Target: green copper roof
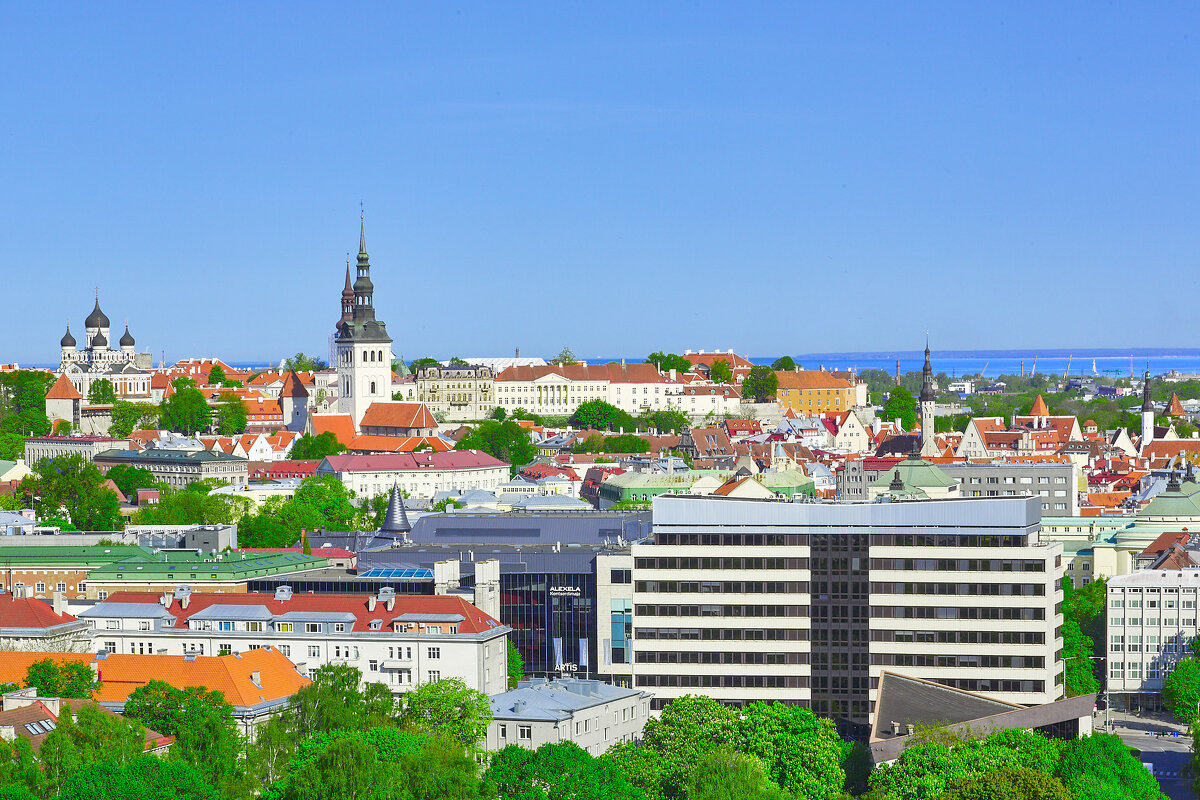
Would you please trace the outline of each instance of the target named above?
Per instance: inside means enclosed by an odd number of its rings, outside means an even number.
[[[173,551],[146,555],[107,564],[90,571],[88,580],[214,580],[239,580],[266,575],[280,574],[327,567],[326,559],[299,553],[242,553],[230,552],[198,556],[193,551]]]
[[[153,556],[150,549],[134,545],[63,546],[56,545],[40,546],[17,545],[19,546],[0,546],[0,566],[9,567],[20,566],[34,568],[76,566],[97,567],[130,558]]]
[[[870,485],[874,488],[888,489],[897,471],[906,487],[912,489],[947,488],[957,485],[958,482],[932,463],[911,456],[890,469],[884,472]]]
[[[1189,494],[1173,489],[1168,489],[1155,496],[1146,507],[1137,512],[1137,517],[1199,518],[1200,518],[1200,495],[1195,492]]]

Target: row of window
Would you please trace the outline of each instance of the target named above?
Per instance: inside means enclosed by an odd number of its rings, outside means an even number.
[[[942,655],[903,653],[899,654],[885,653],[876,653],[871,656],[872,665],[916,667],[971,668],[1018,668],[1041,669],[1045,667],[1045,658],[1040,656],[1000,655]]]
[[[811,633],[804,629],[784,629],[780,628],[758,629],[717,629],[707,628],[703,629],[639,627],[635,629],[635,638],[653,640],[710,640],[733,641],[808,641]]]
[[[983,644],[1017,644],[1040,645],[1045,643],[1045,634],[1041,632],[1013,631],[970,631],[964,630],[932,631],[872,630],[871,635],[872,641],[885,642],[895,642]]]
[[[636,606],[636,614],[647,616],[694,616],[717,617],[808,617],[809,606],[789,605],[686,605],[646,604]]]
[[[808,569],[808,558],[784,558],[740,557],[727,558],[673,557],[640,557],[635,560],[637,569],[749,570],[799,570]]]
[[[877,570],[934,571],[956,571],[960,572],[971,571],[994,572],[1044,572],[1046,568],[1045,561],[1040,559],[906,559],[872,558],[870,562],[870,569]]]
[[[976,596],[1045,596],[1045,584],[1039,584],[918,582],[871,582],[871,592],[877,594],[903,594],[934,595]]]
[[[636,685],[640,687],[704,687],[727,688],[809,688],[809,676],[717,675],[636,675]]]
[[[996,608],[976,607],[888,606],[890,607],[874,607],[872,616],[878,618],[963,620],[967,619],[986,620],[1045,620],[1045,608]]]
[[[1120,597],[1110,598],[1109,608],[1142,608],[1142,601],[1140,597],[1131,597],[1126,600]],[[1177,603],[1184,609],[1195,609],[1197,600],[1191,599],[1178,600],[1173,597],[1163,597],[1162,602],[1162,608],[1173,609],[1177,607]],[[1147,597],[1145,603],[1145,608],[1159,608],[1159,599]]]
[[[1111,617],[1109,621],[1109,627],[1124,626],[1135,626],[1144,625],[1148,627],[1158,626],[1160,622],[1160,617]],[[1196,624],[1196,617],[1188,617],[1178,618],[1172,617],[1162,617],[1161,622],[1162,626],[1170,628],[1182,626],[1183,627],[1194,628]]]
[[[809,660],[809,653],[785,652],[766,653],[762,652],[720,652],[698,651],[639,651],[636,655],[636,663],[727,664],[807,664]]]
[[[636,592],[663,593],[729,593],[733,594],[792,593],[806,593],[809,589],[808,581],[655,581],[637,581]]]

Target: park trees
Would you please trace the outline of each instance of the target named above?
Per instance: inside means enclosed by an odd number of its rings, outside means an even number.
[[[794,371],[797,365],[792,357],[788,356],[783,356],[772,363],[771,368],[774,371]]]
[[[790,796],[771,780],[762,762],[753,757],[725,747],[704,755],[690,773],[684,787],[684,794],[687,800],[787,800]]]
[[[92,382],[89,388],[88,401],[92,404],[111,404],[115,402],[116,396],[113,384],[109,379],[100,378]]]
[[[57,661],[47,658],[32,663],[27,668],[24,682],[26,687],[37,687],[40,696],[83,699],[89,698],[100,688],[100,684],[87,663],[75,661]]]
[[[285,359],[283,370],[285,372],[293,370],[299,372],[307,372],[323,370],[329,365],[318,357],[299,352],[292,357]]]
[[[732,369],[729,363],[724,359],[715,359],[710,368],[710,379],[713,383],[720,384],[727,384],[732,383],[733,377]]]
[[[1083,633],[1078,622],[1067,620],[1063,622],[1062,633],[1063,641],[1062,656],[1064,663],[1066,692],[1070,696],[1093,693],[1099,691],[1100,685],[1094,673],[1092,658],[1094,644],[1092,638]]]
[[[153,680],[134,691],[125,702],[125,717],[156,731],[176,737],[176,742],[169,752],[170,759],[183,761],[198,771],[208,783],[219,788],[231,784],[237,776],[241,766],[242,741],[233,718],[233,708],[221,692],[201,687],[177,688],[159,680]]]
[[[245,406],[241,399],[233,392],[222,392],[216,406],[216,420],[217,432],[223,436],[231,436],[243,433],[246,429],[248,418]]]
[[[69,706],[63,706],[55,727],[43,741],[38,753],[48,793],[62,786],[71,778],[89,766],[104,762],[119,766],[128,764],[143,754],[145,743],[145,730],[141,725],[106,711],[94,704],[86,704],[73,713]]]
[[[896,386],[892,388],[880,416],[883,420],[897,420],[904,430],[912,430],[916,425],[917,420],[916,407],[916,401],[912,393],[902,386]]]
[[[132,497],[138,489],[154,487],[157,483],[152,473],[147,469],[126,464],[118,464],[109,468],[105,476],[114,483],[126,497]]]
[[[121,400],[116,400],[111,411],[111,423],[109,429],[109,434],[116,437],[126,437],[135,429],[150,429],[157,428],[159,424],[159,407],[149,403],[137,403]]]
[[[1164,705],[1176,719],[1185,724],[1191,724],[1196,721],[1197,706],[1200,701],[1200,660],[1192,656],[1178,661],[1163,683],[1162,696]]]
[[[211,424],[211,413],[203,393],[195,387],[191,379],[179,378],[172,383],[173,393],[164,399],[160,406],[160,424],[165,428],[182,434],[191,435],[208,430]]]
[[[616,431],[621,429],[631,431],[637,427],[637,423],[629,413],[605,401],[597,399],[583,402],[578,406],[570,418],[570,423],[578,428]]]
[[[480,450],[511,465],[514,474],[517,467],[527,464],[532,461],[536,453],[529,433],[523,429],[512,419],[501,421],[488,419],[478,424],[456,444],[455,450]]]
[[[446,678],[425,683],[406,693],[401,701],[400,719],[418,729],[443,736],[469,750],[475,748],[483,738],[492,719],[492,714],[487,695],[469,688],[460,678]]]
[[[743,397],[751,397],[758,403],[768,402],[775,394],[778,388],[778,379],[773,369],[760,365],[755,365],[743,380],[742,387]]]
[[[78,455],[70,455],[37,461],[33,466],[35,473],[23,479],[17,490],[27,504],[36,510],[40,518],[45,519],[65,515],[78,530],[116,530],[123,527],[117,495],[104,485],[106,479],[95,464]]]
[[[611,761],[595,758],[573,742],[561,742],[543,745],[534,751],[511,744],[493,755],[483,781],[496,787],[500,800],[643,800],[645,794],[632,784]]]
[[[333,431],[327,431],[315,436],[307,433],[299,437],[294,444],[289,457],[294,460],[317,460],[322,459],[329,455],[333,455],[345,452],[346,448],[337,438]]]
[[[154,756],[145,755],[125,764],[104,761],[83,768],[71,775],[64,783],[58,796],[59,800],[181,800],[217,800],[219,795],[216,789],[205,782],[196,770],[184,763],[165,761]]]

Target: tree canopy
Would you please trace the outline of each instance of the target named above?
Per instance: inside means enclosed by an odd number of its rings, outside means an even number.
[[[484,775],[484,781],[496,787],[500,800],[643,800],[645,793],[630,783],[624,774],[609,760],[595,758],[573,742],[543,744],[534,751],[511,744],[494,754]]]
[[[666,373],[673,369],[680,374],[686,373],[691,371],[693,367],[692,363],[685,357],[672,353],[666,353],[659,351],[648,354],[645,360],[650,363],[653,363],[659,371]]]
[[[603,400],[596,399],[583,402],[576,409],[570,417],[570,423],[578,428],[617,431],[623,429],[631,432],[638,427],[635,419],[627,412]]]
[[[572,350],[565,345],[562,349],[549,363],[561,366],[575,364],[578,360]]]
[[[96,465],[79,455],[68,455],[39,461],[33,465],[34,474],[25,477],[18,486],[17,492],[26,504],[36,510],[40,519],[64,516],[79,530],[118,530],[124,527],[117,495],[104,485],[106,478]]]
[[[70,698],[91,698],[101,685],[87,663],[74,661],[57,661],[47,658],[32,663],[27,668],[24,682],[26,687],[37,687],[40,696]]]
[[[160,410],[158,406],[148,403],[135,403],[122,400],[118,400],[114,403],[111,413],[111,421],[109,432],[110,436],[121,437],[128,436],[134,429],[154,429],[158,427]]]
[[[102,378],[93,381],[89,387],[88,402],[94,404],[110,404],[115,402],[116,396],[113,384],[109,379]]]
[[[772,363],[771,370],[776,371],[794,371],[797,365],[792,357],[788,356],[783,356]]]
[[[403,695],[400,716],[401,720],[419,729],[443,736],[465,748],[472,749],[484,738],[488,725],[493,719],[487,695],[470,688],[459,678],[445,678],[440,680],[421,684]]]
[[[744,397],[752,397],[757,403],[765,403],[775,396],[778,386],[778,378],[771,368],[760,365],[755,365],[742,382],[742,393]]]
[[[891,390],[880,416],[884,420],[897,420],[905,431],[913,430],[917,424],[916,401],[912,393],[903,386],[895,386]]]
[[[0,374],[0,459],[14,460],[24,456],[24,436],[46,436],[52,429],[45,411],[45,395],[51,385],[52,377],[47,373],[24,370]]]
[[[729,363],[724,359],[715,359],[710,368],[710,379],[713,383],[720,384],[725,384],[732,383],[733,377],[732,369]]]
[[[291,371],[304,372],[319,371],[328,367],[327,363],[323,360],[317,357],[298,352],[292,357],[285,359],[284,364],[283,371]]]
[[[1162,694],[1163,704],[1178,721],[1191,725],[1197,718],[1197,705],[1200,700],[1200,660],[1191,655],[1177,662],[1163,683]]]
[[[216,406],[216,422],[217,432],[223,436],[232,436],[241,434],[246,430],[248,419],[246,408],[241,399],[234,392],[222,392]]]
[[[160,406],[160,423],[165,429],[188,435],[193,435],[201,431],[207,431],[211,424],[211,413],[203,393],[195,387],[190,379],[180,378],[173,383],[173,393],[164,399]]]
[[[478,424],[455,445],[456,450],[480,450],[512,465],[512,471],[532,461],[536,452],[529,433],[523,429],[512,419],[501,421],[488,419]]]
[[[337,438],[333,431],[326,431],[315,436],[307,433],[300,436],[294,444],[290,453],[290,458],[296,460],[318,460],[330,455],[335,455],[346,451],[346,447]]]

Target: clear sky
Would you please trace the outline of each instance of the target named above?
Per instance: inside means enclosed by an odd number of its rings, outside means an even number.
[[[920,347],[926,328],[941,348],[1194,345],[1200,244],[1200,3],[1181,3],[399,3],[12,3],[5,4],[0,64],[0,273],[3,277],[0,361],[52,362],[67,317],[78,333],[98,285],[104,311],[159,357],[217,355],[232,361],[273,360],[298,350],[323,354],[338,310],[346,253],[357,249],[359,202],[364,202],[377,308],[402,356],[552,355],[566,344],[582,357],[730,347],[756,355]]]

